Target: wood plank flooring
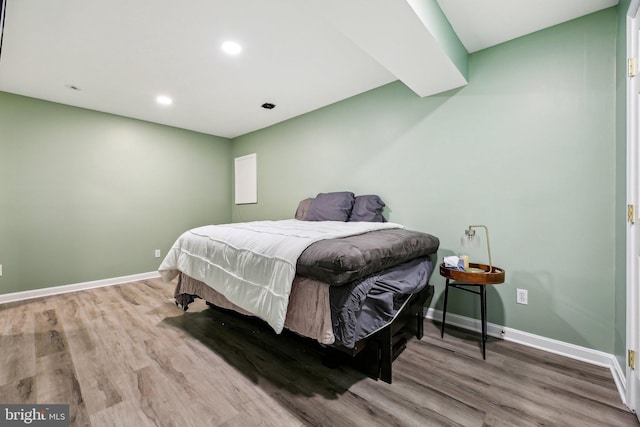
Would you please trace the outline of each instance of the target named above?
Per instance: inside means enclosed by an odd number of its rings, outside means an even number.
[[[477,335],[450,328],[442,341],[437,324],[425,320],[425,338],[411,341],[394,364],[393,384],[374,381],[346,366],[331,370],[321,364],[319,347],[290,334],[275,335],[267,325],[207,308],[203,301],[195,301],[186,314],[172,302],[173,285],[155,279],[20,302],[0,305],[0,403],[70,404],[71,425],[78,426],[533,426],[638,426],[636,416],[623,407],[609,370],[493,338],[487,343],[487,360],[483,362]]]

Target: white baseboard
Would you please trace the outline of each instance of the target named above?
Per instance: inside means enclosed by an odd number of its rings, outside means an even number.
[[[626,377],[617,359],[614,355],[541,336],[518,330],[494,324],[487,322],[487,334],[491,336],[567,357],[600,366],[609,368],[623,403],[626,405]],[[481,332],[481,321],[479,320],[447,312],[446,324],[470,330]],[[442,311],[429,308],[426,314],[426,318],[438,321],[442,320]]]
[[[0,304],[31,299],[36,298],[67,293],[113,285],[160,277],[158,272],[144,273],[107,279],[93,281],[67,285],[10,293],[0,295]]]

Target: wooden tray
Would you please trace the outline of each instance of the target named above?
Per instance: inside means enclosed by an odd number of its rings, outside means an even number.
[[[440,266],[440,275],[451,280],[464,283],[484,285],[499,284],[504,283],[505,274],[504,270],[495,266],[489,272],[490,266],[483,264],[470,263],[469,267],[474,268],[478,268],[484,271],[484,273],[474,272],[469,272],[451,269],[445,267],[443,262]]]

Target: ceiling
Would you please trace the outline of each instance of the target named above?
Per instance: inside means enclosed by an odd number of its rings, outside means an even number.
[[[230,138],[252,132],[400,79],[420,97],[462,86],[467,83],[431,30],[420,17],[415,6],[433,4],[433,0],[199,0],[170,1],[166,0],[7,0],[0,59],[0,91],[2,91]],[[617,4],[617,0],[436,0],[467,52],[474,52]],[[226,39],[242,44],[242,53],[231,57],[219,48]],[[159,94],[173,98],[171,106],[155,103]],[[260,107],[266,102],[277,105],[271,110]]]

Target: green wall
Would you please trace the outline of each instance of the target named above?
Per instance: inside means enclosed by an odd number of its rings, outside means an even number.
[[[621,5],[468,56],[470,84],[464,88],[420,99],[399,81],[232,141],[226,139],[27,98],[0,92],[0,234],[1,294],[154,271],[161,260],[153,257],[154,248],[165,252],[183,230],[207,223],[292,217],[299,200],[323,192],[349,189],[359,194],[377,193],[388,203],[388,219],[441,237],[440,256],[466,252],[476,261],[487,262],[483,249],[461,249],[459,238],[467,224],[486,224],[490,229],[494,262],[507,270],[507,281],[489,290],[489,321],[513,328],[615,354],[624,363],[625,319],[624,222],[619,219],[625,205],[624,102],[624,16]],[[233,157],[258,152],[258,205],[231,206]],[[466,316],[479,317],[478,303],[467,294],[452,294],[452,311]],[[443,280],[436,274],[433,307],[441,309]],[[515,305],[515,288],[529,289],[529,305]]]
[[[291,218],[299,200],[325,191],[350,190],[358,194],[377,193],[388,203],[388,218],[414,229],[432,233],[441,239],[441,255],[461,253],[460,234],[470,224],[486,224],[490,230],[494,263],[506,269],[507,282],[489,289],[489,321],[516,329],[612,353],[614,349],[615,272],[616,132],[616,52],[617,8],[612,8],[469,55],[469,86],[433,97],[419,98],[399,81],[260,131],[233,139],[232,156],[258,153],[258,204],[234,207],[234,220]],[[462,315],[479,317],[479,308],[471,295],[458,293],[452,299],[452,310]],[[441,308],[443,281],[437,274],[431,282],[437,287],[433,307]],[[516,288],[529,289],[529,305],[515,304]],[[483,250],[464,250],[477,261],[487,262]]]
[[[161,249],[163,255],[185,229],[214,222],[229,222],[231,191],[230,141],[226,139],[0,92],[0,262],[4,269],[0,282],[0,294],[156,271],[162,258],[154,258],[154,249]]]

